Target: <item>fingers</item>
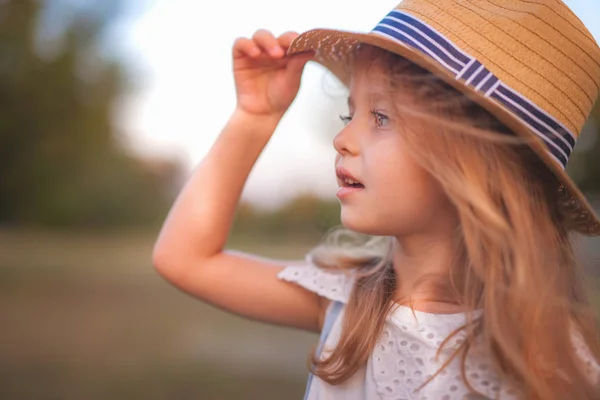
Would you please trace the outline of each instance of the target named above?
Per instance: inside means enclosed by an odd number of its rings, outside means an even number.
[[[298,72],[303,70],[304,67],[307,62],[313,59],[314,55],[312,52],[304,52],[302,53],[296,54],[292,56],[290,61],[288,65],[289,70]]]
[[[298,35],[296,32],[287,32],[281,35],[277,38],[269,31],[262,29],[255,32],[251,39],[245,38],[239,38],[234,42],[233,51],[234,58],[237,58],[247,56],[253,58],[255,58],[261,55],[267,55],[273,58],[281,58],[285,56],[287,50],[293,41]]]
[[[268,53],[271,57],[278,58],[283,57],[285,53],[284,52],[279,43],[272,33],[266,30],[260,30],[256,31],[252,38],[257,45],[265,52]]]
[[[233,57],[238,58],[247,56],[252,57],[256,57],[260,55],[261,51],[259,47],[250,39],[246,38],[239,38],[235,40],[233,48]]]
[[[299,81],[301,77],[304,68],[307,62],[313,59],[314,54],[311,52],[306,52],[291,56],[291,58],[288,64],[287,71],[288,79],[295,81]]]
[[[291,44],[294,39],[298,36],[298,33],[290,31],[279,36],[278,41],[281,46],[284,50],[287,50]]]

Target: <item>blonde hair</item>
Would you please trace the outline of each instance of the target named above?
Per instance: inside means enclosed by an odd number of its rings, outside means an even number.
[[[461,224],[455,238],[458,250],[446,281],[438,284],[438,294],[433,300],[457,304],[466,309],[465,340],[431,380],[455,357],[461,357],[462,377],[468,388],[475,392],[465,373],[466,352],[475,347],[476,338],[490,357],[495,370],[501,378],[520,390],[527,399],[598,399],[599,395],[573,345],[574,332],[586,344],[593,359],[600,360],[600,346],[597,335],[595,316],[582,285],[581,270],[574,253],[574,239],[566,228],[565,218],[558,205],[558,180],[526,144],[488,112],[436,77],[400,56],[371,47],[363,47],[357,61],[362,67],[379,69],[368,74],[386,80],[392,98],[398,93],[410,93],[412,101],[395,105],[427,129],[408,130],[402,133],[407,147],[416,161],[438,181],[457,210]],[[341,337],[334,351],[325,360],[312,359],[312,371],[330,384],[338,384],[350,378],[368,359],[383,329],[385,318],[392,308],[396,277],[391,264],[390,237],[370,237],[345,230],[335,230],[310,254],[315,264],[323,268],[353,269],[358,275],[346,308]],[[474,319],[472,310],[483,309],[483,315]]]

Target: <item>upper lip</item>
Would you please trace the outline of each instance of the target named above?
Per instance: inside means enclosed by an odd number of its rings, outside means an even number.
[[[349,186],[351,180],[352,182],[358,183],[362,185],[362,183],[359,179],[354,176],[346,169],[340,166],[336,167],[336,173],[339,187],[340,186]]]

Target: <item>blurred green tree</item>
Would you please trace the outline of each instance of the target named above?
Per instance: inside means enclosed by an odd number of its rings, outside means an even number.
[[[0,2],[0,225],[42,225],[72,227],[97,227],[159,223],[173,196],[172,191],[167,190],[180,172],[180,167],[171,161],[141,160],[126,150],[112,117],[116,103],[130,87],[127,72],[122,63],[103,54],[100,45],[104,29],[116,15],[117,7],[76,8],[72,3],[62,1],[6,0]],[[60,37],[52,45],[40,46],[40,33],[46,12],[50,9],[62,9],[68,18],[49,21],[60,28]]]
[[[567,171],[574,180],[580,185],[581,189],[593,199],[600,196],[600,105],[600,101],[597,101],[591,115],[583,129],[576,146],[574,154],[567,167]]]
[[[247,202],[242,202],[238,208],[232,232],[232,236],[245,237],[252,236],[256,238],[267,239],[271,241],[286,241],[292,238],[301,239],[319,240],[328,230],[341,224],[340,217],[340,205],[338,199],[322,199],[310,193],[304,193],[292,199],[276,210],[261,210],[257,209]]]

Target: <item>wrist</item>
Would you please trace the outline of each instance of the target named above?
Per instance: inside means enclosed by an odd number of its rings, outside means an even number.
[[[236,125],[241,127],[245,130],[251,131],[255,134],[262,134],[270,136],[274,131],[284,114],[252,114],[238,107],[234,111],[229,120]]]

